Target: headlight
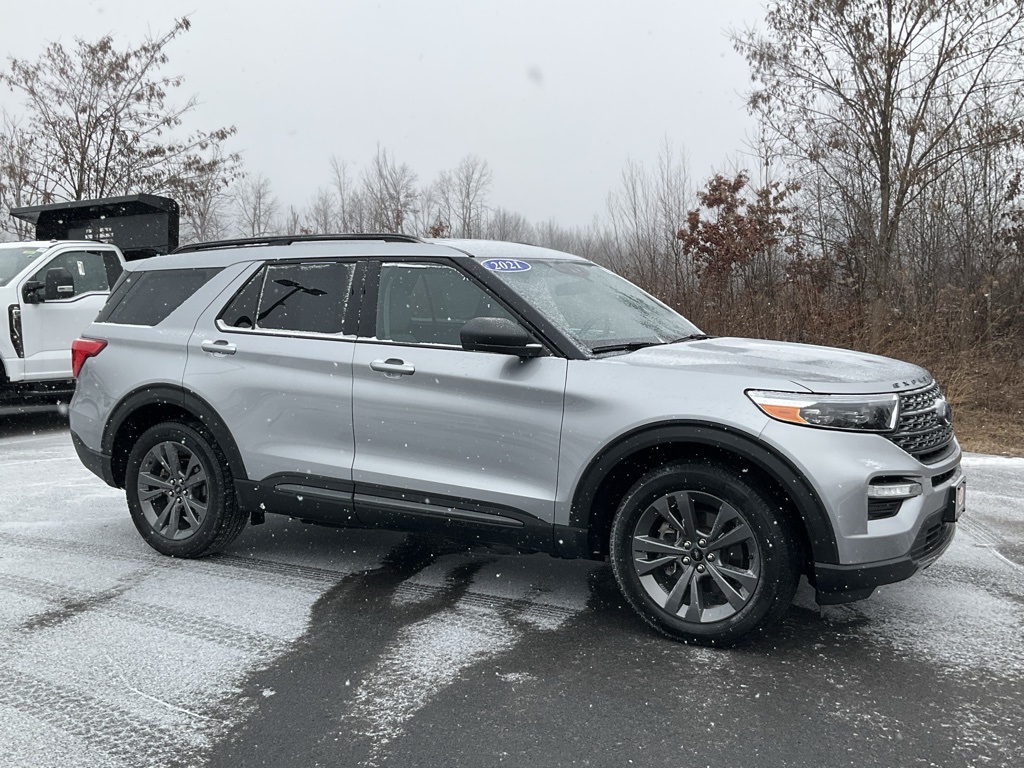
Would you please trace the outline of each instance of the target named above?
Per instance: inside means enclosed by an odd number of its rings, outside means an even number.
[[[877,432],[894,430],[898,417],[899,396],[895,394],[847,395],[824,395],[750,390],[745,393],[768,416],[788,423],[832,429]]]

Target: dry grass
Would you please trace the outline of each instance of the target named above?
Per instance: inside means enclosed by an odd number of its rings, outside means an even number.
[[[1011,414],[995,412],[968,406],[957,410],[954,415],[954,423],[957,436],[964,450],[988,454],[1024,457],[1024,415],[1019,411]]]

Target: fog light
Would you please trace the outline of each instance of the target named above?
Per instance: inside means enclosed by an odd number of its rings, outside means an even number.
[[[905,482],[878,484],[872,484],[868,486],[867,495],[869,499],[883,499],[887,500],[898,499],[908,499],[922,494],[922,487],[920,483],[912,481]]]

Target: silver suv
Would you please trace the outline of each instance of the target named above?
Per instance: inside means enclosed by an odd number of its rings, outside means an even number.
[[[248,522],[261,523],[267,511],[321,524],[437,532],[571,558],[608,558],[624,595],[646,621],[669,636],[705,644],[727,644],[780,618],[805,573],[823,605],[866,598],[878,584],[899,581],[932,563],[948,546],[964,504],[964,482],[947,404],[929,373],[913,365],[853,351],[757,340],[709,337],[663,303],[593,262],[564,253],[516,244],[374,235],[236,241],[190,246],[169,257],[130,263],[101,313],[72,348],[77,387],[69,415],[74,443],[84,464],[113,487],[125,488],[132,519],[144,539],[159,552],[176,557],[200,557],[226,547]]]

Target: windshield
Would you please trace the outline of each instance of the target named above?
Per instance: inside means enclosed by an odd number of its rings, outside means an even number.
[[[0,286],[5,286],[20,273],[40,255],[44,249],[24,246],[25,245],[0,245]]]
[[[590,262],[552,260],[548,261],[533,260],[529,262],[514,262],[521,266],[513,271],[500,268],[494,270],[500,279],[567,335],[596,353],[667,343],[701,335],[699,329],[673,310],[626,280],[606,269]]]

